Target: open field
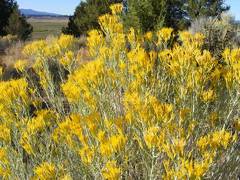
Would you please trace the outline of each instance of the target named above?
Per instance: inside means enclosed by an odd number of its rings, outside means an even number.
[[[33,27],[33,31],[32,38],[33,40],[38,39],[44,39],[48,36],[51,35],[58,35],[60,34],[63,27],[67,26],[68,18],[29,18],[28,21]]]

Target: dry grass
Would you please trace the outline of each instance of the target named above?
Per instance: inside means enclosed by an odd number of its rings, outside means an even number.
[[[34,40],[39,39],[44,39],[48,36],[51,35],[56,36],[60,34],[61,34],[62,28],[67,26],[68,20],[67,18],[29,18],[28,21],[33,27],[32,39]]]
[[[0,66],[4,67],[4,74],[3,76],[5,80],[18,77],[18,73],[16,73],[16,69],[14,68],[14,64],[17,62],[15,61],[27,59],[29,61],[30,58],[25,57],[22,53],[22,51],[25,45],[30,43],[34,41],[22,42],[23,41],[18,41],[11,44],[10,44],[3,49],[2,48],[2,53],[0,50]],[[77,53],[83,63],[86,63],[92,60],[86,48],[86,37],[82,37],[78,38],[76,43],[79,49]],[[57,37],[53,35],[48,35],[45,39],[47,40],[45,41],[51,43],[51,41]],[[29,65],[33,63],[35,62],[30,62],[28,63]]]
[[[24,43],[20,41],[12,45],[6,49],[5,50],[0,56],[0,64],[3,68],[3,79],[6,80],[13,78],[15,78],[19,75],[14,67],[15,62],[20,59],[23,59],[23,56],[21,52],[23,47],[25,43]]]
[[[6,49],[5,51],[5,55],[2,56],[2,63],[9,67],[14,65],[13,64],[17,61],[16,60],[22,59],[23,57],[22,53],[21,52],[23,47],[25,43],[24,43],[20,41],[18,42],[12,46]]]

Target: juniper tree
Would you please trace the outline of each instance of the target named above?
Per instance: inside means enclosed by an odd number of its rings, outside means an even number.
[[[16,4],[17,3],[12,0],[0,0],[0,35],[2,36],[7,34],[5,27],[8,25],[8,19],[10,16],[12,12],[16,5]]]
[[[32,31],[32,26],[27,22],[25,17],[20,13],[18,6],[15,0],[0,0],[0,36],[3,36],[8,34],[17,35],[18,38],[24,40],[26,40],[30,35]]]
[[[124,18],[125,26],[128,27],[132,26],[138,29],[140,29],[144,32],[151,30],[153,30],[159,27],[166,26],[176,28],[183,27],[184,23],[184,19],[185,13],[183,10],[183,5],[182,0],[128,0],[128,12]]]
[[[11,14],[8,20],[8,24],[6,28],[7,33],[9,34],[16,35],[19,39],[24,40],[28,39],[30,36],[32,32],[33,28],[28,22],[27,24],[26,18],[23,16],[21,14],[17,8],[15,8]]]
[[[226,5],[224,0],[187,0],[185,4],[185,9],[187,12],[189,20],[193,20],[200,17],[218,16],[223,12],[229,10],[230,7]]]
[[[128,0],[128,12],[124,19],[125,24],[128,28],[128,26],[132,26],[138,29],[140,29],[144,32],[158,28],[164,26],[171,27],[178,30],[186,28],[190,25],[192,20],[199,17],[204,16],[208,17],[211,16],[216,16],[229,9],[229,6],[224,5],[224,0]]]

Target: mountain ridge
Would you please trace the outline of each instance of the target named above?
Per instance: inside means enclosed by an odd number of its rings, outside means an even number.
[[[24,8],[20,9],[21,14],[22,14],[26,16],[55,16],[53,17],[62,16],[67,16],[65,15],[54,13],[39,11],[31,9],[22,9]]]

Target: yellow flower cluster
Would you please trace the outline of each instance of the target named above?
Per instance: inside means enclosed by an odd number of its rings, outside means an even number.
[[[223,57],[226,63],[229,65],[228,68],[226,68],[225,76],[224,77],[227,84],[229,88],[234,84],[231,83],[235,83],[239,84],[240,82],[240,65],[239,58],[240,49],[233,49],[235,50],[226,49],[223,53]]]
[[[6,124],[0,124],[0,139],[2,142],[9,143],[11,140],[11,134],[10,130]]]
[[[10,167],[9,166],[9,162],[10,164],[8,157],[8,153],[6,149],[4,148],[0,148],[0,176],[4,178],[4,179],[8,179],[10,177],[11,171]]]
[[[26,68],[28,64],[27,60],[17,60],[14,65],[15,69],[19,71],[19,72],[23,72]]]
[[[197,141],[197,145],[202,151],[205,150],[209,145],[211,148],[215,148],[224,147],[222,148],[226,149],[231,141],[231,140],[235,140],[236,137],[233,137],[230,132],[227,132],[223,130],[219,131],[218,131],[211,133],[212,134],[200,138],[198,142]]]
[[[56,176],[56,170],[54,165],[50,163],[46,162],[45,162],[41,164],[34,169],[34,171],[36,175],[35,179],[43,180],[47,180],[54,179]]]
[[[86,43],[86,49],[89,61],[78,63],[78,50],[76,45],[77,39],[71,36],[65,35],[49,40],[43,40],[30,43],[24,49],[25,59],[16,62],[15,67],[22,74],[23,78],[0,82],[0,176],[4,179],[61,179],[65,180],[76,179],[104,179],[111,180],[135,178],[146,179],[222,179],[233,178],[238,173],[239,155],[238,150],[239,142],[240,72],[239,65],[240,49],[224,50],[221,60],[214,58],[209,51],[203,49],[204,36],[200,34],[191,34],[187,32],[175,32],[170,28],[165,28],[142,35],[132,28],[128,32],[124,32],[120,17],[122,10],[122,4],[111,6],[112,13],[104,15],[99,18],[100,30],[93,30],[89,32]],[[27,68],[31,68],[31,75],[26,71]],[[32,64],[27,64],[28,60],[32,60]]]
[[[25,46],[23,50],[23,54],[27,56],[31,56],[35,55],[39,53],[43,53],[44,48],[48,45],[47,44],[45,41],[41,40],[37,41],[35,41],[30,44]]]
[[[120,173],[121,175],[120,169],[116,166],[116,162],[114,161],[110,161],[106,163],[105,167],[102,172],[104,178],[108,180],[113,180],[120,179]]]
[[[95,107],[96,102],[95,101],[94,97],[90,94],[91,89],[95,89],[103,82],[100,80],[104,79],[102,77],[104,73],[102,69],[103,64],[101,60],[99,59],[100,60],[93,61],[88,63],[84,65],[75,72],[69,76],[68,82],[62,85],[63,92],[64,92],[69,102],[74,103],[79,103],[81,96],[83,100],[84,98],[84,103],[88,104],[91,107]]]
[[[162,44],[160,43],[166,43],[169,39],[170,41],[171,36],[173,32],[173,29],[171,28],[163,28],[157,32],[158,40],[158,45]]]
[[[118,3],[120,4],[114,4],[110,6],[110,8],[112,12],[114,15],[118,14],[122,12],[123,8],[122,4]]]
[[[122,25],[121,20],[118,14],[122,12],[122,4],[115,4],[110,7],[112,11],[112,14],[106,14],[99,17],[99,23],[101,27],[103,32],[107,35],[112,37],[117,35],[121,33],[123,33],[123,23]]]
[[[75,114],[71,115],[72,116],[67,117],[65,121],[61,122],[55,130],[53,136],[53,138],[56,142],[61,143],[65,143],[69,145],[67,146],[73,147],[74,143],[73,136],[76,136],[80,142],[86,144],[85,142],[85,138],[83,135],[83,130],[81,126],[81,118],[79,115]]]
[[[36,117],[35,117],[24,123],[26,124],[25,131],[24,129],[21,137],[20,142],[20,143],[25,150],[28,154],[34,154],[34,151],[31,144],[34,140],[32,139],[36,139],[36,134],[37,134],[43,131],[48,127],[49,127],[54,123],[55,115],[54,113],[48,110],[41,110],[36,113]],[[33,146],[37,146],[37,141],[36,144]]]
[[[24,114],[25,106],[29,105],[29,100],[27,92],[27,88],[28,84],[25,79],[20,79],[16,80],[12,80],[4,82],[0,82],[0,94],[1,92],[0,101],[0,115],[1,121],[5,124],[9,124],[15,121],[16,120],[15,115],[16,117],[16,113],[19,117],[23,112]]]

